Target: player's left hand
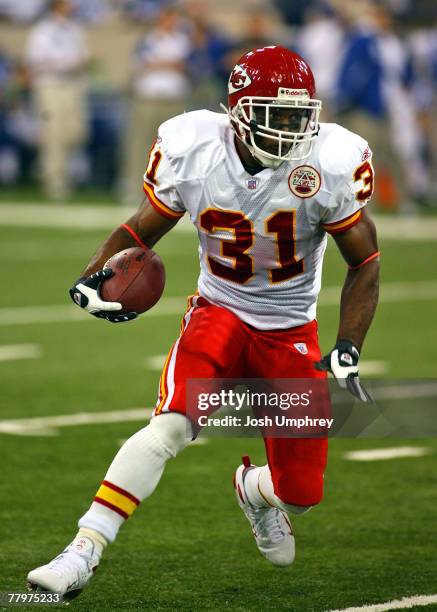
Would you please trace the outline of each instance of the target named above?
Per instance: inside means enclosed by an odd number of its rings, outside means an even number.
[[[315,363],[315,368],[318,370],[331,372],[341,388],[347,389],[356,397],[360,400],[366,403],[373,403],[373,399],[369,393],[360,382],[359,375],[359,368],[358,364],[360,355],[358,348],[351,342],[347,340],[339,340],[331,351],[318,362]]]

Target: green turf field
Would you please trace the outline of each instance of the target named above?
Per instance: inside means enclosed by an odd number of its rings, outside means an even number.
[[[324,504],[295,521],[297,553],[293,567],[283,570],[270,567],[257,551],[247,522],[235,502],[230,479],[242,453],[250,453],[254,463],[263,463],[263,446],[258,439],[216,439],[188,448],[177,460],[171,461],[156,493],[124,528],[118,540],[108,550],[92,584],[70,607],[76,610],[148,610],[323,611],[436,593],[437,539],[436,509],[437,505],[436,440],[332,440]],[[79,312],[76,320],[32,322],[33,307],[49,306],[52,312],[71,312],[67,289],[107,232],[0,226],[0,249],[2,265],[0,301],[0,345],[36,345],[40,358],[0,361],[0,421],[150,407],[154,404],[159,372],[147,359],[165,354],[178,332],[185,296],[195,291],[197,272],[196,238],[189,233],[175,233],[162,240],[157,249],[166,264],[168,280],[162,304],[171,305],[162,314],[159,307],[132,324],[115,326]],[[0,591],[23,591],[28,570],[53,558],[75,533],[75,521],[85,511],[119,444],[142,424],[138,421],[60,427],[50,435],[13,435],[0,433],[1,497]],[[437,377],[436,271],[436,242],[398,240],[382,241],[382,301],[364,348],[363,361],[383,362],[384,377]],[[431,448],[430,454],[420,457],[361,463],[345,460],[345,451],[409,445]],[[322,301],[318,315],[322,350],[327,351],[335,339],[338,309],[333,300]],[[340,286],[346,271],[332,244],[325,260],[324,287]],[[27,319],[14,319],[10,313],[24,313]],[[420,609],[437,610],[437,604]]]

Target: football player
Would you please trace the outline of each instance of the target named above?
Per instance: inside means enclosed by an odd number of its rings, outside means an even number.
[[[200,274],[197,294],[189,299],[180,334],[170,350],[160,380],[158,400],[151,423],[137,432],[123,445],[110,466],[87,513],[79,520],[77,537],[51,562],[28,572],[29,587],[75,596],[89,582],[106,546],[115,540],[121,526],[156,488],[168,459],[175,457],[194,437],[185,407],[186,385],[188,378],[326,378],[328,370],[362,402],[371,399],[359,380],[358,369],[361,347],[377,306],[379,256],[375,228],[365,208],[373,192],[374,176],[369,145],[361,137],[335,124],[318,123],[322,103],[315,97],[315,83],[310,67],[301,57],[284,48],[270,45],[242,56],[229,78],[229,105],[224,114],[201,110],[174,117],[161,125],[144,177],[145,198],[135,214],[107,238],[70,291],[73,301],[93,315],[115,323],[134,319],[137,313],[119,314],[120,304],[102,301],[99,289],[112,272],[102,266],[115,253],[132,246],[151,247],[187,213],[197,229],[200,243]],[[304,513],[321,501],[327,454],[327,438],[265,438],[267,464],[257,467],[246,456],[234,475],[238,503],[251,524],[257,546],[268,561],[277,566],[288,566],[294,560],[294,538],[288,515]],[[338,334],[334,347],[323,359],[318,346],[316,312],[327,233],[332,235],[348,267],[341,298]]]

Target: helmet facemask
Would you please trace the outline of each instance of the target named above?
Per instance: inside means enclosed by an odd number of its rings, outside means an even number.
[[[228,113],[239,137],[247,147],[255,159],[266,167],[277,168],[285,161],[294,161],[306,159],[311,153],[313,142],[319,132],[319,116],[322,104],[320,100],[310,99],[307,90],[291,90],[280,87],[276,98],[247,96],[240,98],[237,103]]]

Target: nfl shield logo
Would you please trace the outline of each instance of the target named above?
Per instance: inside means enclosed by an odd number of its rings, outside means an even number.
[[[247,187],[249,190],[253,190],[257,188],[258,180],[255,178],[249,178],[251,179],[247,179],[246,184],[247,182]]]
[[[295,343],[294,346],[300,353],[304,355],[308,354],[308,348],[306,344],[307,343]]]

